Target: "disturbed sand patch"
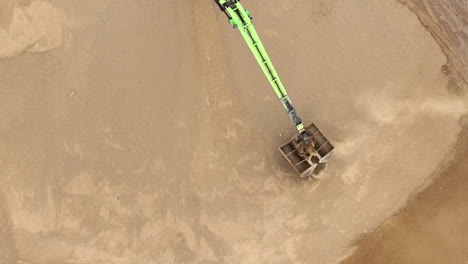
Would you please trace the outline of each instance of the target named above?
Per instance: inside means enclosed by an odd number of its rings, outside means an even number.
[[[34,1],[26,6],[12,6],[10,11],[6,11],[10,8],[5,8],[5,12],[4,17],[12,16],[8,20],[4,22],[4,27],[0,29],[0,59],[10,58],[25,52],[42,52],[57,48],[62,44],[63,34],[64,15],[62,11],[56,8],[52,4],[42,1]],[[8,1],[9,4],[14,1]]]

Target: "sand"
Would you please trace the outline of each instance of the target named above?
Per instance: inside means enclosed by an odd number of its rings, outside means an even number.
[[[318,179],[300,180],[275,148],[294,134],[294,128],[242,40],[211,1],[63,1],[46,1],[63,16],[60,34],[53,35],[60,45],[40,52],[22,52],[0,61],[0,175],[0,207],[2,264],[21,263],[298,263],[333,263],[347,255],[355,237],[374,228],[400,209],[412,194],[429,184],[435,171],[453,157],[452,150],[463,125],[461,118],[466,111],[466,99],[449,89],[451,77],[445,70],[447,59],[437,42],[409,9],[394,1],[353,0],[349,1],[289,2],[276,0],[266,3],[244,2],[254,17],[254,23],[301,117],[307,122],[315,122],[336,145],[338,154]],[[21,5],[26,8],[34,4],[27,1]]]
[[[468,175],[468,136],[466,128],[455,149],[457,153],[456,159],[441,170],[436,181],[429,187],[414,197],[399,213],[387,220],[375,231],[357,239],[358,251],[341,263],[345,264],[372,263],[404,264],[409,263],[468,263],[468,231],[467,227],[468,217],[466,183]]]
[[[434,174],[435,181],[426,189],[410,199],[409,203],[394,216],[387,220],[373,232],[359,237],[356,242],[357,251],[342,263],[429,263],[468,263],[468,250],[467,229],[468,217],[466,205],[466,182],[468,174],[468,159],[467,130],[465,126],[453,148],[454,158]],[[467,18],[465,4],[459,1],[440,2],[436,0],[411,0],[402,2],[414,11],[422,22],[434,37],[447,55],[450,66],[444,68],[444,72],[449,73],[452,79],[459,79],[461,82],[448,81],[457,84],[447,86],[451,91],[458,94],[465,94],[464,83],[467,78],[466,63],[468,51],[468,37],[467,28],[463,25]]]

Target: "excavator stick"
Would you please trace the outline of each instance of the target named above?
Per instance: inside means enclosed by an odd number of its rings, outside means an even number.
[[[302,177],[306,177],[311,176],[315,168],[321,163],[325,163],[330,159],[334,152],[334,148],[332,145],[317,127],[313,123],[305,129],[302,121],[297,114],[295,109],[265,49],[252,23],[252,18],[250,14],[242,5],[238,0],[214,0],[220,9],[226,16],[229,22],[234,28],[238,28],[245,41],[249,47],[257,62],[264,73],[277,96],[297,130],[298,134],[289,141],[279,147],[280,151],[288,161]]]

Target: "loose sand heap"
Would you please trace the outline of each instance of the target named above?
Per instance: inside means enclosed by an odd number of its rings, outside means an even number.
[[[0,7],[6,14],[2,14],[3,20],[0,27],[0,59],[13,57],[28,51],[33,52],[43,52],[52,49],[58,48],[62,42],[63,13],[47,2],[35,1],[29,5],[20,7],[13,5],[14,1],[6,0],[0,2]]]
[[[430,182],[432,173],[451,156],[451,148],[459,133],[467,103],[448,90],[449,77],[441,71],[447,60],[442,51],[414,14],[395,1],[352,0],[348,1],[271,1],[267,3],[245,2],[255,18],[254,22],[299,113],[306,122],[315,122],[336,145],[337,154],[318,180],[300,180],[275,148],[294,133],[294,129],[238,32],[232,29],[212,1],[112,1],[52,1],[68,16],[67,21],[86,21],[70,25],[62,47],[45,53],[26,54],[0,62],[0,80],[4,87],[0,92],[0,163],[1,191],[0,214],[3,257],[0,263],[117,263],[334,263],[348,252],[351,241],[358,235],[372,229],[405,204],[410,195]]]

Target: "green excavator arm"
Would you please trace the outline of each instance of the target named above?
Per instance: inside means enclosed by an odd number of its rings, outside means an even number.
[[[333,146],[314,123],[305,128],[302,121],[298,116],[276,71],[255,29],[252,23],[252,18],[249,12],[243,8],[239,0],[214,0],[220,9],[227,17],[229,21],[234,28],[238,28],[243,37],[279,99],[299,133],[293,137],[287,142],[281,145],[279,149],[282,154],[300,175],[302,177],[307,177],[312,176],[317,167],[321,164],[328,162],[333,155],[335,150]]]
[[[231,0],[215,0],[221,10],[225,13],[233,27],[238,28],[245,40],[258,63],[274,90],[279,99],[299,132],[304,130],[304,126],[301,119],[297,115],[295,110],[279,77],[252,23],[252,18],[249,12],[245,10],[239,1]]]

